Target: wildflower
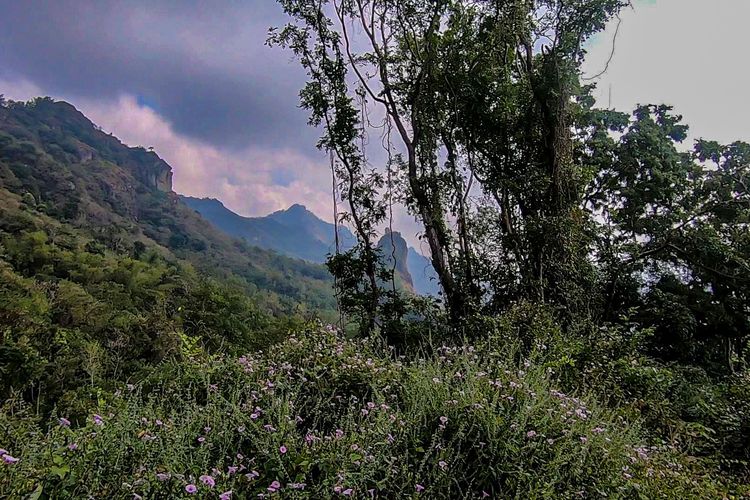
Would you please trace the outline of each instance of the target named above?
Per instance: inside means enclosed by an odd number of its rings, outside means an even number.
[[[281,488],[281,484],[277,481],[273,481],[269,486],[267,489],[269,492],[274,493],[278,491]]]
[[[232,497],[232,492],[231,490],[223,492],[219,495],[219,499],[222,500],[230,500]]]
[[[256,471],[254,470],[249,473],[245,474],[246,479],[250,481],[252,481],[257,478],[259,477],[259,473]]]
[[[601,427],[597,427],[592,430],[593,433],[601,433],[605,432],[605,429]]]
[[[586,436],[580,436],[580,440],[583,444],[587,443],[588,439]]]
[[[211,431],[211,427],[210,426],[206,426],[205,428],[204,426],[204,431],[206,434],[210,432]]]
[[[71,443],[68,445],[68,449],[72,451],[75,451],[78,447],[79,446],[75,443]]]
[[[189,494],[195,494],[197,491],[197,487],[193,484],[187,484],[189,485],[185,486],[185,491]]]
[[[387,435],[387,439],[388,443],[392,444],[395,440],[395,439],[390,433]]]
[[[254,412],[250,415],[250,417],[251,419],[256,420],[258,417],[259,419],[259,414]]]
[[[267,424],[263,426],[265,430],[266,430],[269,432],[275,432],[276,430],[272,425],[268,424]]]
[[[420,493],[420,492],[424,491],[424,486],[423,486],[420,484],[416,484],[415,487],[416,492]]]
[[[287,449],[286,447],[282,445],[279,449],[279,452],[282,454],[286,454],[288,450]]]
[[[71,424],[71,422],[67,419],[63,417],[62,416],[59,420],[59,425],[65,427],[69,427]]]
[[[526,437],[530,439],[533,438],[537,435],[536,431],[532,430],[531,430],[526,433]]]
[[[304,490],[306,486],[306,483],[291,483],[287,485],[290,489],[300,490]]]
[[[157,473],[156,476],[159,481],[162,482],[168,481],[171,477],[172,476],[168,473]]]
[[[208,475],[201,475],[199,479],[201,482],[211,488],[215,487],[215,481],[213,477]]]
[[[201,436],[197,438],[197,441],[202,444],[203,443],[207,440],[206,439],[204,436]]]
[[[352,496],[353,492],[353,489],[350,488],[343,490],[341,494],[345,496]]]
[[[8,452],[7,450],[0,448],[0,457],[7,454]]]
[[[344,434],[343,430],[339,429],[336,429],[335,432],[335,437],[338,439],[342,438]]]
[[[159,419],[158,418],[155,422],[156,425],[160,427],[163,426],[163,421],[162,421]]]
[[[100,415],[96,414],[95,413],[92,417],[93,423],[98,426],[102,426],[104,425],[104,421],[102,417]]]
[[[240,426],[237,428],[237,432],[242,433],[245,431],[245,426]]]
[[[228,469],[228,475],[233,475],[238,471],[238,467],[234,466],[229,466]]]
[[[448,464],[444,461],[442,460],[438,462],[439,467],[444,470],[446,469]]]
[[[8,454],[3,454],[2,457],[3,461],[7,464],[12,464],[16,463],[20,460]]]
[[[335,486],[333,489],[335,493],[340,494],[343,490],[344,489],[340,486]]]

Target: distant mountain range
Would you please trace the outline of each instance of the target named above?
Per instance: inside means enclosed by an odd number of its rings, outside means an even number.
[[[281,254],[317,263],[324,263],[327,256],[335,251],[334,225],[321,219],[302,205],[295,204],[285,210],[278,211],[263,217],[244,217],[228,209],[218,199],[181,196],[182,201],[214,225],[230,235],[243,239],[251,244],[262,248],[274,250]],[[388,262],[395,256],[396,268],[404,285],[421,295],[437,296],[439,291],[439,283],[429,259],[410,247],[398,232],[393,232],[393,246],[390,234],[383,236],[378,244]],[[339,244],[342,251],[352,248],[356,243],[356,239],[349,229],[339,226]]]

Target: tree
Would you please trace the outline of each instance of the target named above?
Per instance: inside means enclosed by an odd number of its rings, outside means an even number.
[[[312,110],[312,124],[325,124],[324,146],[335,150],[341,163],[356,165],[345,172],[348,179],[356,179],[364,151],[352,144],[361,125],[351,105],[357,95],[385,116],[383,126],[396,137],[395,149],[401,152],[391,164],[404,180],[402,196],[411,212],[420,220],[454,325],[499,297],[484,295],[494,267],[503,266],[503,276],[521,275],[520,285],[502,298],[503,303],[522,294],[567,306],[570,298],[560,291],[567,287],[569,262],[581,256],[579,200],[582,192],[580,176],[571,161],[572,97],[577,89],[578,68],[583,54],[582,43],[624,4],[617,0],[593,0],[582,2],[542,1],[468,2],[456,0],[283,0],[279,1],[295,22],[273,36],[272,41],[291,46],[312,78],[301,94],[303,104]],[[481,205],[473,214],[496,213],[505,220],[508,237],[503,239],[502,262],[489,265],[476,261],[477,243],[481,243],[484,258],[492,251],[472,233],[471,193],[485,192],[495,203]],[[378,198],[376,182],[364,192],[370,201]],[[552,42],[538,52],[533,48],[546,38]],[[357,234],[369,252],[361,230]],[[335,110],[333,120],[325,114]],[[357,206],[350,206],[354,219]]]

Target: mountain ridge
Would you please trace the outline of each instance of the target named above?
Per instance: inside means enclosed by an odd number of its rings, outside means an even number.
[[[289,208],[276,211],[261,217],[247,217],[239,215],[228,208],[218,199],[209,197],[200,198],[180,195],[180,199],[188,206],[210,221],[217,227],[233,236],[241,238],[254,245],[273,250],[285,255],[317,263],[324,263],[328,254],[335,252],[334,225],[321,219],[302,204],[294,203]],[[394,242],[398,248],[396,263],[396,269],[408,289],[418,294],[436,297],[439,295],[439,282],[429,259],[407,244],[398,231],[394,231]],[[353,247],[356,242],[354,235],[345,227],[339,225],[339,250],[345,251]],[[392,253],[387,247],[391,240],[386,233],[379,241],[377,246],[383,249],[383,256],[388,263],[392,260]]]

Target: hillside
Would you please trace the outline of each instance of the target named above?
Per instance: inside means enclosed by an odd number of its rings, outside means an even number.
[[[237,279],[248,292],[263,296],[266,304],[276,313],[303,308],[310,310],[332,310],[335,305],[329,275],[323,267],[288,258],[233,239],[213,226],[180,201],[180,197],[172,191],[172,169],[155,152],[139,147],[128,147],[113,136],[102,131],[70,104],[45,98],[27,104],[15,103],[0,108],[0,187],[4,199],[14,195],[32,200],[37,210],[58,221],[74,228],[108,249],[122,253],[129,253],[142,246],[157,251],[168,258],[188,261],[200,271],[219,277]]]

